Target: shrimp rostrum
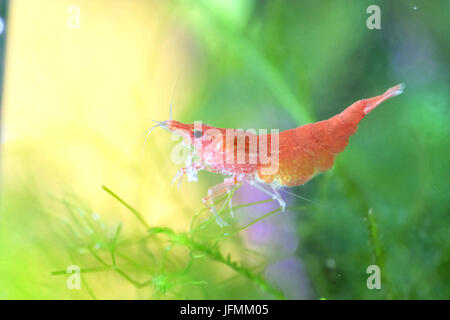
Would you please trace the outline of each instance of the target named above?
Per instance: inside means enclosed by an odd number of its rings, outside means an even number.
[[[162,127],[182,137],[183,143],[191,147],[192,153],[186,161],[186,166],[178,171],[173,181],[179,184],[185,174],[189,180],[197,180],[197,171],[205,170],[226,176],[223,183],[209,188],[207,194],[202,200],[211,213],[215,214],[219,224],[226,224],[219,216],[215,205],[215,200],[228,195],[228,202],[231,209],[231,197],[235,190],[245,183],[249,184],[260,190],[276,200],[284,211],[286,204],[279,192],[280,187],[292,187],[304,184],[314,177],[317,173],[324,172],[332,168],[336,155],[344,150],[348,144],[350,136],[354,134],[360,121],[380,103],[403,92],[404,85],[400,84],[391,88],[381,95],[371,98],[357,101],[340,113],[326,120],[308,124],[280,132],[273,130],[269,133],[249,130],[218,128],[199,122],[188,124],[182,123],[171,119],[166,121],[159,122],[155,127]]]

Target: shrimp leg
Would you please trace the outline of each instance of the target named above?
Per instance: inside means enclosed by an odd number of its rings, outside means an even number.
[[[232,213],[231,203],[231,199],[235,189],[239,187],[241,183],[240,183],[233,177],[229,178],[226,178],[223,183],[210,188],[208,190],[207,196],[203,197],[202,201],[206,206],[210,212],[214,214],[216,218],[216,221],[221,227],[226,226],[230,225],[224,221],[218,214],[221,210],[222,211],[227,202],[229,202],[230,209]],[[214,199],[215,199],[225,194],[227,192],[228,197],[223,205],[219,211],[217,211],[214,205]]]
[[[258,183],[259,182],[252,181],[250,184],[271,197],[272,197],[273,200],[277,200],[284,213],[286,207],[286,203],[275,187],[272,187],[272,192],[271,192]]]
[[[192,163],[192,164],[180,169],[175,176],[172,181],[172,186],[178,178],[178,182],[177,186],[179,189],[183,176],[187,174],[188,180],[189,181],[197,181],[197,172],[205,168],[201,165],[196,163]]]

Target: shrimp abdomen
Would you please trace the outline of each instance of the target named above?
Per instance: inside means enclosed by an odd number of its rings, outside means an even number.
[[[371,111],[382,102],[401,93],[403,89],[404,85],[397,85],[379,96],[372,98],[357,101],[340,113],[327,120],[301,126],[297,128],[280,132],[279,153],[279,168],[277,174],[264,175],[258,169],[258,177],[266,183],[274,183],[287,186],[294,186],[304,184],[313,177],[317,173],[326,171],[332,168],[337,154],[345,150],[349,142],[349,138],[356,132],[359,122]]]

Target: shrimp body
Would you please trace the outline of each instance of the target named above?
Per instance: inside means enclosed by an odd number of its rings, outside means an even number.
[[[277,200],[284,211],[285,203],[277,190],[281,187],[291,187],[304,184],[318,173],[328,171],[333,165],[337,154],[343,151],[348,144],[350,136],[354,134],[360,121],[379,104],[388,99],[402,93],[404,86],[400,84],[389,89],[382,95],[367,99],[357,101],[340,113],[327,120],[305,125],[279,133],[276,140],[273,134],[259,135],[239,130],[212,127],[205,124],[186,124],[172,120],[162,122],[157,126],[162,126],[184,138],[184,142],[192,147],[195,151],[194,157],[187,162],[186,167],[181,169],[173,180],[181,179],[186,173],[191,180],[196,180],[197,171],[204,170],[222,174],[228,176],[223,183],[208,189],[208,195],[202,199],[211,212],[217,214],[214,204],[214,199],[221,195],[231,192],[244,183],[249,183]],[[270,164],[261,161],[261,154],[273,156],[278,160],[276,170],[267,170]],[[264,186],[269,186],[271,191],[267,190]],[[217,220],[221,225],[225,222]],[[239,136],[244,136],[239,142]],[[229,203],[231,209],[231,197]]]

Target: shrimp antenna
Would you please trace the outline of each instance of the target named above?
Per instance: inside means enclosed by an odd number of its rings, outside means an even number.
[[[170,105],[169,114],[169,120],[172,121],[173,119],[173,115],[172,111],[173,107],[173,103],[174,91],[176,90],[173,90],[171,101]]]
[[[281,189],[279,190],[285,193],[295,197],[299,199],[304,200],[311,203],[316,205],[319,206],[326,206],[310,199],[303,197],[294,193],[288,191],[284,189]]]
[[[175,93],[178,83],[180,77],[181,69],[178,73],[177,77],[175,81],[174,87],[173,87],[171,99],[169,113],[169,120],[173,121],[173,114],[172,109],[173,111],[173,105]]]
[[[144,133],[147,132],[147,134],[144,141],[143,148],[142,146],[140,157],[142,161],[144,150],[145,150],[145,146],[149,136],[154,129],[158,127],[163,127],[165,126],[165,122],[160,122],[155,120],[151,120],[157,122],[158,124],[148,129],[146,130],[148,131],[144,131]]]

